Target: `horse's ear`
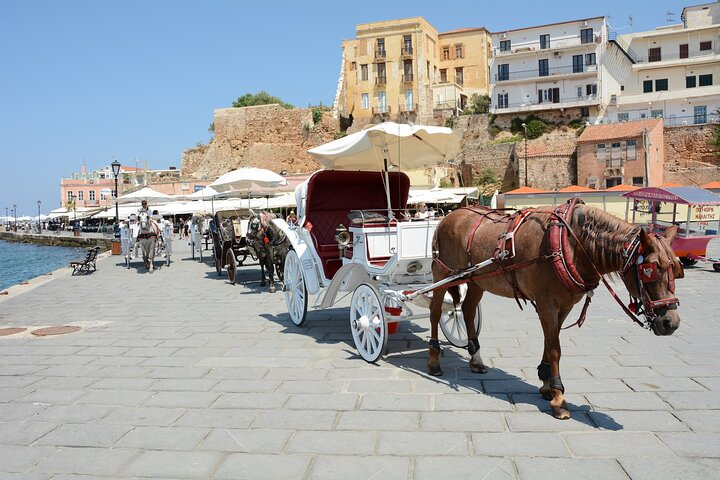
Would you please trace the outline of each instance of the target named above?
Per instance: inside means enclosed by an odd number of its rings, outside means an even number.
[[[253,209],[252,208],[250,209],[249,210],[252,217],[256,217],[257,216]]]
[[[641,245],[646,248],[650,247],[652,243],[652,241],[651,237],[644,229],[640,229],[640,237]]]
[[[669,244],[672,244],[677,235],[678,229],[678,225],[674,225],[665,230],[664,236],[667,240]]]

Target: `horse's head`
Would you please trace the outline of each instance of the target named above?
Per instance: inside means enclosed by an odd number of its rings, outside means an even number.
[[[149,228],[149,221],[150,219],[148,213],[144,211],[143,211],[138,214],[138,222],[140,226],[141,230],[148,230]]]
[[[675,296],[675,279],[684,277],[683,268],[673,251],[671,245],[677,233],[677,226],[666,229],[664,236],[657,236],[641,230],[637,249],[622,273],[622,278],[630,294],[634,299],[633,304],[637,312],[645,313],[650,329],[657,335],[670,335],[677,329],[680,323],[680,317],[677,310],[680,301]]]

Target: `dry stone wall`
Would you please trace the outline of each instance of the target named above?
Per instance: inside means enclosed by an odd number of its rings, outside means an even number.
[[[665,127],[664,133],[664,137],[666,161],[666,167],[672,165],[676,165],[680,167],[689,167],[693,166],[693,162],[702,162],[714,165],[720,165],[720,161],[715,154],[714,148],[710,143],[713,137],[714,125],[693,125],[691,126]]]
[[[315,171],[319,166],[307,153],[308,149],[332,140],[337,131],[337,120],[332,118],[330,112],[325,112],[321,121],[315,125],[313,121],[311,109],[285,109],[277,105],[263,105],[251,107],[220,109],[214,113],[215,138],[209,145],[188,150],[183,154],[183,175],[194,178],[214,178],[228,171],[245,166],[263,168],[278,172],[284,170],[290,173],[303,173]]]

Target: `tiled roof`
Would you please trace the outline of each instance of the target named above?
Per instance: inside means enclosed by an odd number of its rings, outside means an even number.
[[[702,185],[701,188],[710,189],[720,189],[720,181],[715,181],[713,182],[712,182]]]
[[[684,185],[672,182],[667,182],[660,185],[659,184],[659,188],[665,188],[680,187]]]
[[[597,192],[598,190],[587,187],[584,187],[576,185],[571,185],[558,190],[558,192],[569,193],[578,193],[593,192]]]
[[[575,142],[566,140],[554,141],[539,140],[528,142],[528,157],[568,157],[574,154],[576,147]],[[524,158],[525,155],[524,142],[518,142],[517,151],[518,158]]]
[[[547,191],[534,188],[526,186],[523,186],[516,189],[506,192],[503,193],[508,194],[520,194],[541,193],[548,193]]]
[[[605,189],[608,191],[632,191],[638,189],[639,187],[632,186],[630,185],[621,184]]]
[[[648,120],[643,120],[627,122],[602,124],[600,125],[591,125],[586,127],[578,139],[578,143],[589,143],[603,141],[630,139],[636,138],[641,136],[644,129],[652,130],[662,124],[663,119],[652,119]]]

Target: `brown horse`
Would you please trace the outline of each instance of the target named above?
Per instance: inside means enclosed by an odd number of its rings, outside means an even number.
[[[470,368],[477,373],[486,373],[487,367],[482,363],[478,338],[474,326],[474,314],[484,292],[523,301],[530,301],[536,308],[544,334],[544,351],[537,375],[543,383],[539,391],[550,403],[554,417],[563,419],[571,417],[565,401],[559,366],[561,354],[559,335],[561,327],[573,306],[587,294],[586,304],[581,316],[583,320],[590,296],[603,275],[618,272],[633,300],[629,309],[646,316],[645,326],[658,335],[671,335],[681,322],[676,308],[679,302],[674,296],[674,279],[683,277],[682,267],[670,246],[677,232],[677,227],[668,228],[663,238],[652,235],[601,210],[572,201],[562,206],[523,210],[511,215],[506,215],[481,207],[462,208],[451,213],[438,225],[433,243],[434,252],[433,273],[436,282],[488,259],[495,259],[489,266],[471,272],[459,281],[468,281],[468,290],[461,304],[469,338]],[[457,305],[460,300],[456,281],[434,290],[431,305],[431,333],[428,366],[430,375],[442,375],[439,360],[438,326],[444,294],[449,291]]]

